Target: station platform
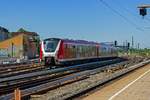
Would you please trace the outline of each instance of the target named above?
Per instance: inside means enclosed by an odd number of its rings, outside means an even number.
[[[95,90],[95,92],[89,93],[87,94],[89,95],[81,99],[86,100],[149,100],[150,98],[150,64],[147,65],[142,67],[126,75],[121,78],[107,84],[100,88]]]

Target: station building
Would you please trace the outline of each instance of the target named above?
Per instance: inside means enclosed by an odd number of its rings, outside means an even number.
[[[33,32],[12,32],[12,37],[2,41],[0,41],[0,57],[10,57],[23,58],[21,59],[28,58],[35,58],[37,57],[39,53],[38,54],[39,44],[39,35],[37,33]]]

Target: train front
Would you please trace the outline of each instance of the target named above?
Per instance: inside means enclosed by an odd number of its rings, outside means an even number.
[[[57,52],[59,48],[60,42],[61,42],[60,39],[54,38],[48,38],[50,39],[46,39],[41,42],[40,57],[41,60],[44,61],[45,65],[55,65],[56,63],[57,56]]]

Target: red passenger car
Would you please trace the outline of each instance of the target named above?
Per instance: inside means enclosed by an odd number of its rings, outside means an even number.
[[[116,49],[110,45],[102,44],[94,42],[92,42],[81,40],[73,40],[65,39],[53,38],[49,38],[44,40],[41,42],[41,50],[40,59],[45,62],[46,65],[52,64],[53,65],[65,64],[72,63],[80,61],[91,60],[89,59],[94,59],[102,57],[117,56]]]

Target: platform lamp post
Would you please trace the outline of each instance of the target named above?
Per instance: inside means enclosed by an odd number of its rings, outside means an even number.
[[[139,8],[139,14],[143,16],[143,19],[146,14],[147,16],[147,8],[150,8],[150,4],[142,4],[144,5],[140,5],[136,8]]]
[[[14,44],[13,42],[12,44],[12,56],[13,58],[13,54],[14,50],[13,52]]]

